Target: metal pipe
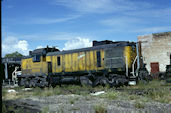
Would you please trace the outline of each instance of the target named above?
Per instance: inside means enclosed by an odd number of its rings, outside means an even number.
[[[137,69],[141,68],[140,67],[140,63],[139,54],[139,43],[137,41],[136,46],[137,58]]]
[[[7,63],[5,63],[5,79],[8,79],[8,70]]]
[[[133,76],[135,76],[134,71],[135,73],[134,68],[134,66],[138,56],[135,57],[137,58],[135,58],[133,63],[132,66],[132,72]]]
[[[128,64],[127,57],[125,55],[126,65],[126,76],[128,76]]]
[[[9,87],[11,85],[10,82],[10,78],[9,81]]]

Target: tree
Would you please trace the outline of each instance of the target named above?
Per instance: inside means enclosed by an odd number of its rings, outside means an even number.
[[[16,51],[17,52],[14,52],[10,54],[6,54],[5,57],[5,58],[10,57],[20,57],[24,56],[20,53]]]

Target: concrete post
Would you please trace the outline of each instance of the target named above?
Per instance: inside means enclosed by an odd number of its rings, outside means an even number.
[[[10,78],[9,81],[9,87],[11,85],[10,82]]]
[[[8,79],[8,66],[6,62],[5,65],[5,79]]]

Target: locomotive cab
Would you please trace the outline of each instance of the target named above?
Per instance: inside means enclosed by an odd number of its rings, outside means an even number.
[[[55,47],[51,48],[50,49],[47,45],[47,48],[43,48],[37,49],[33,51],[31,51],[29,52],[29,56],[23,58],[21,62],[21,67],[22,75],[20,76],[18,76],[19,81],[19,85],[27,87],[38,86],[43,86],[47,85],[46,79],[47,77],[48,71],[47,67],[48,67],[46,60],[46,55],[48,52],[52,52],[59,51],[59,49],[53,48]]]

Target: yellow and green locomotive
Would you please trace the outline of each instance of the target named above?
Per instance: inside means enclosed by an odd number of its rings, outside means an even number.
[[[104,41],[98,42],[93,40],[93,47],[90,47],[78,49],[64,51],[60,51],[54,48],[48,48],[37,49],[31,52],[29,56],[22,59],[22,63],[21,67],[22,71],[22,75],[19,78],[19,84],[28,87],[33,87],[37,86],[41,87],[50,85],[52,86],[64,84],[77,83],[89,85],[94,86],[99,85],[104,85],[108,84],[111,86],[116,86],[130,83],[136,81],[138,75],[136,75],[134,70],[139,68],[135,65],[137,57],[136,44],[133,42],[119,41],[121,42]]]

